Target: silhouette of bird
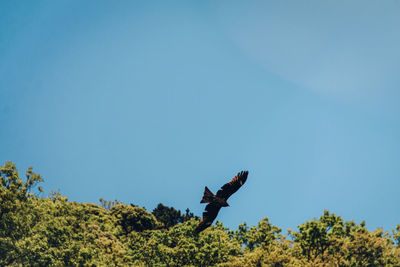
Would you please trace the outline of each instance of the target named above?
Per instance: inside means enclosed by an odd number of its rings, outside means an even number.
[[[247,181],[248,171],[241,171],[229,182],[222,186],[215,196],[209,189],[206,185],[203,197],[200,203],[210,203],[206,207],[203,213],[203,218],[195,230],[196,233],[199,233],[210,226],[216,218],[221,207],[226,207],[230,205],[227,202],[228,198],[233,194]]]

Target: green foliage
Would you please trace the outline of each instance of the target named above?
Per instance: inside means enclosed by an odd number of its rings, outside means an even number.
[[[271,244],[277,240],[278,236],[278,235],[281,231],[281,229],[277,227],[272,225],[267,217],[264,217],[258,224],[257,226],[251,227],[248,236],[248,246],[250,250],[255,249],[253,248],[261,246],[265,249],[269,249],[268,248]]]
[[[129,237],[129,245],[135,264],[141,265],[150,264],[165,266],[182,266],[186,265],[205,266],[212,266],[227,261],[232,257],[241,255],[240,243],[229,237],[228,233],[222,230],[212,227],[201,234],[197,235],[194,230],[200,221],[193,219],[181,224],[178,224],[167,230],[148,231],[142,234],[133,231]]]
[[[300,255],[294,255],[299,258],[303,255],[307,260],[307,262],[311,262],[316,265],[321,265],[329,263],[334,263],[338,266],[376,266],[391,265],[395,266],[400,263],[400,259],[395,254],[393,248],[392,241],[387,233],[383,233],[382,229],[378,229],[370,233],[365,226],[365,221],[358,225],[352,221],[344,223],[341,217],[329,213],[329,211],[325,211],[323,216],[318,220],[314,219],[298,226],[299,232],[293,232],[294,246],[299,246]]]
[[[150,230],[158,228],[160,224],[156,219],[153,214],[149,213],[143,208],[138,207],[121,203],[120,203],[113,207],[112,207],[110,211],[112,216],[116,217],[117,224],[121,229],[122,234],[126,235],[133,231],[137,231],[140,232],[146,230]]]
[[[238,229],[235,233],[236,239],[241,243],[248,249],[251,251],[260,246],[264,249],[268,250],[268,247],[281,237],[280,233],[281,229],[277,227],[272,225],[267,217],[265,217],[257,224],[259,225],[249,228],[246,223],[239,225]]]
[[[336,233],[338,231],[338,227],[337,222],[334,218],[330,218],[325,210],[324,216],[320,218],[320,220],[315,219],[298,226],[299,232],[293,232],[294,241],[300,246],[301,250],[303,256],[306,256],[308,261],[315,260],[318,256],[323,255],[328,248],[330,244],[330,239],[329,237],[335,233],[332,228],[336,229]],[[340,220],[338,224],[342,223]]]
[[[397,246],[400,247],[400,224],[397,225],[395,230],[393,230],[393,237]]]
[[[7,162],[4,166],[0,166],[0,181],[1,185],[0,190],[0,265],[6,265],[12,262],[14,257],[21,253],[18,241],[29,232],[31,227],[38,221],[38,214],[35,212],[33,203],[35,195],[28,192],[43,180],[40,175],[33,173],[32,168],[29,168],[26,173],[26,180],[25,182],[20,179],[15,165],[11,162]]]
[[[219,222],[199,234],[194,231],[200,220],[187,209],[185,215],[178,210],[160,204],[151,213],[132,204],[128,205],[117,201],[100,200],[101,205],[72,202],[58,192],[51,191],[49,197],[42,198],[31,192],[43,179],[29,168],[24,182],[20,177],[14,163],[8,162],[0,168],[0,266],[400,266],[400,223],[390,234],[379,229],[369,232],[364,222],[357,224],[352,221],[344,222],[341,217],[326,211],[320,217],[299,225],[297,231],[289,230],[288,237],[282,234],[281,229],[271,224],[268,218],[264,218],[255,226],[250,227],[244,222],[234,231],[229,229]],[[38,186],[39,193],[44,191]]]
[[[108,201],[102,198],[99,199],[99,200],[101,204],[102,207],[109,211],[110,210],[121,202],[117,201],[119,200],[112,201],[108,200]]]
[[[159,203],[157,207],[152,212],[156,219],[163,224],[164,228],[169,228],[179,223],[182,223],[196,217],[190,211],[189,209],[186,210],[186,214],[182,215],[181,211],[177,210],[172,207],[168,207],[163,205],[164,204]]]

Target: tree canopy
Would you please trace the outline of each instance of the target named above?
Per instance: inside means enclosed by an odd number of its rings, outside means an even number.
[[[198,235],[194,231],[200,220],[188,208],[185,213],[160,203],[152,212],[134,205],[100,199],[100,205],[74,202],[57,192],[53,192],[47,197],[38,197],[44,191],[38,186],[43,180],[39,174],[34,173],[32,168],[28,169],[24,180],[20,177],[16,167],[12,162],[8,162],[0,168],[0,266],[184,266],[400,266],[400,223],[389,233],[379,228],[373,231],[367,230],[365,222],[344,221],[341,217],[325,210],[321,216],[305,222],[285,235],[279,227],[272,225],[266,216],[255,226],[249,226],[244,222],[235,230],[229,229],[219,222]]]

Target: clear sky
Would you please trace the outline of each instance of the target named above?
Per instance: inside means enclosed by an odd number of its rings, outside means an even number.
[[[400,222],[400,52],[400,1],[82,1],[6,1],[0,1],[0,164],[12,160],[23,174],[29,165],[44,177],[45,196],[51,190],[58,190],[73,201],[98,203],[99,198],[133,203],[151,210],[160,202],[182,210],[189,208],[200,216],[205,206],[199,203],[206,184],[214,193],[240,170],[250,170],[248,181],[230,200],[231,207],[222,209],[217,218],[232,229],[244,221],[253,226],[265,215],[276,225],[286,230],[322,214],[324,208],[342,216],[345,220],[366,221],[369,228],[383,227],[388,230]]]

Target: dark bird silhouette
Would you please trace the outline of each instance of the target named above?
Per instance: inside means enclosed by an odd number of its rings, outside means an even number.
[[[241,171],[229,182],[222,186],[215,196],[206,186],[205,188],[203,197],[200,203],[210,203],[206,207],[203,213],[203,218],[195,230],[196,233],[199,233],[210,226],[216,218],[221,207],[226,207],[230,205],[227,202],[228,198],[233,194],[247,181],[248,171]]]

